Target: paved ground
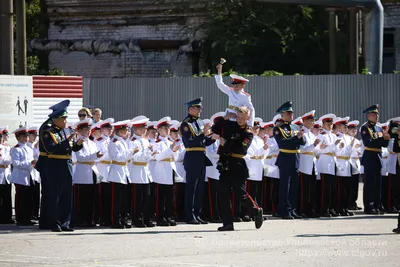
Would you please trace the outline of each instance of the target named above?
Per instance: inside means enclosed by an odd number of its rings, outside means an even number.
[[[272,219],[266,221],[261,229],[256,230],[253,223],[235,223],[235,231],[226,233],[217,232],[216,228],[220,225],[212,224],[203,226],[181,225],[165,228],[117,230],[104,228],[78,230],[72,233],[55,233],[38,230],[34,227],[20,228],[16,226],[0,226],[0,266],[171,266],[288,266],[400,266],[398,260],[400,245],[400,236],[391,232],[397,223],[397,215],[368,216],[360,213],[353,217],[341,218],[329,218],[287,221]]]

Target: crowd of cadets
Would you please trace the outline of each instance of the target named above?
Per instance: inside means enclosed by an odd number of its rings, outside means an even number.
[[[180,123],[166,116],[158,121],[150,121],[146,116],[138,116],[131,120],[116,122],[111,118],[96,123],[90,118],[84,119],[73,125],[69,125],[69,134],[78,133],[76,138],[84,140],[82,150],[72,153],[73,169],[73,210],[72,225],[84,227],[93,227],[99,224],[116,228],[142,227],[167,226],[175,226],[177,221],[185,221],[185,171],[183,164],[185,150],[180,135]],[[296,218],[308,217],[313,218],[321,217],[354,216],[353,210],[362,209],[357,206],[359,180],[364,170],[360,162],[364,149],[363,142],[356,138],[359,122],[329,114],[323,115],[315,122],[315,111],[311,111],[291,122],[303,130],[306,142],[300,149],[299,180],[297,214]],[[39,155],[37,135],[38,131],[37,127],[23,127],[14,131],[18,144],[12,148],[7,143],[9,134],[7,128],[0,128],[0,223],[12,223],[11,184],[15,185],[15,211],[17,225],[33,225],[38,217],[40,193],[40,175],[34,168]],[[282,217],[278,212],[279,192],[279,170],[275,164],[279,151],[273,132],[275,127],[283,123],[280,115],[276,115],[272,121],[264,122],[259,118],[255,118],[253,132],[254,138],[245,158],[248,166],[250,176],[247,180],[247,188],[249,193],[258,204],[263,207],[265,214]],[[393,138],[382,150],[382,200],[383,208],[377,207],[373,211],[365,209],[365,213],[380,214],[386,212],[397,212],[400,204],[399,188],[400,180],[397,154],[393,152]],[[206,148],[206,155],[214,165],[206,168],[205,180],[206,184],[202,215],[204,221],[220,223],[218,199],[218,187],[219,173],[217,169],[219,140]],[[252,220],[251,210],[243,209],[232,193],[232,210],[235,222]],[[225,112],[218,112],[203,123],[212,125],[216,120],[224,116]],[[381,123],[382,130],[387,131],[388,123]],[[212,135],[212,126],[210,132],[206,135]]]

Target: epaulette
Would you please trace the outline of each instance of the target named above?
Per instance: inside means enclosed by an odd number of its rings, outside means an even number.
[[[158,139],[154,142],[158,143],[161,142],[161,139]]]
[[[322,132],[324,131],[320,132],[321,135],[325,135],[326,133],[327,132]]]
[[[134,137],[130,140],[133,141],[137,140],[136,139],[136,137]]]
[[[114,138],[113,141],[113,143],[115,143],[119,140],[115,138]]]
[[[243,90],[243,94],[247,95],[248,96],[252,96],[250,94],[244,91]]]
[[[95,140],[99,141],[104,140],[102,139],[104,138],[100,137]]]
[[[186,123],[190,121],[190,119],[192,118],[188,117],[184,120],[185,123],[186,121]]]
[[[17,144],[13,147],[16,148],[17,148],[21,145]]]

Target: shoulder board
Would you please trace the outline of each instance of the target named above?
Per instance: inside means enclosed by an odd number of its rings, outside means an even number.
[[[248,96],[252,96],[250,94],[244,91],[243,90],[243,94]]]
[[[324,131],[320,132],[321,135],[325,135],[326,133],[327,132],[322,132]]]
[[[131,140],[131,141],[135,141],[136,139],[134,136]]]
[[[100,136],[99,138],[95,140],[99,141],[103,140],[102,136],[101,138]]]
[[[156,142],[157,143],[161,142],[161,139],[157,139]]]
[[[192,118],[188,117],[184,120],[185,123],[186,121],[186,123],[190,121],[190,119]]]
[[[113,143],[115,143],[119,140],[115,138],[114,138],[113,141]]]
[[[368,123],[368,121],[366,122],[365,123],[361,125],[361,127],[366,126]]]
[[[21,145],[18,144],[13,147],[16,148],[17,148]]]

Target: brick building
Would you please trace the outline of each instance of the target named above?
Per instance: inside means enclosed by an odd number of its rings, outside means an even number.
[[[202,17],[200,9],[195,6],[180,12],[169,12],[171,4],[167,5],[156,5],[154,1],[116,0],[46,0],[49,19],[48,40],[31,40],[30,45],[31,49],[47,51],[49,55],[49,68],[59,68],[69,75],[81,75],[85,77],[135,77],[188,76],[195,74],[204,69],[199,50],[202,38],[202,33],[193,31],[193,25],[197,25]],[[389,72],[400,69],[400,3],[387,3],[391,0],[384,2],[385,12],[385,28],[383,72]]]

